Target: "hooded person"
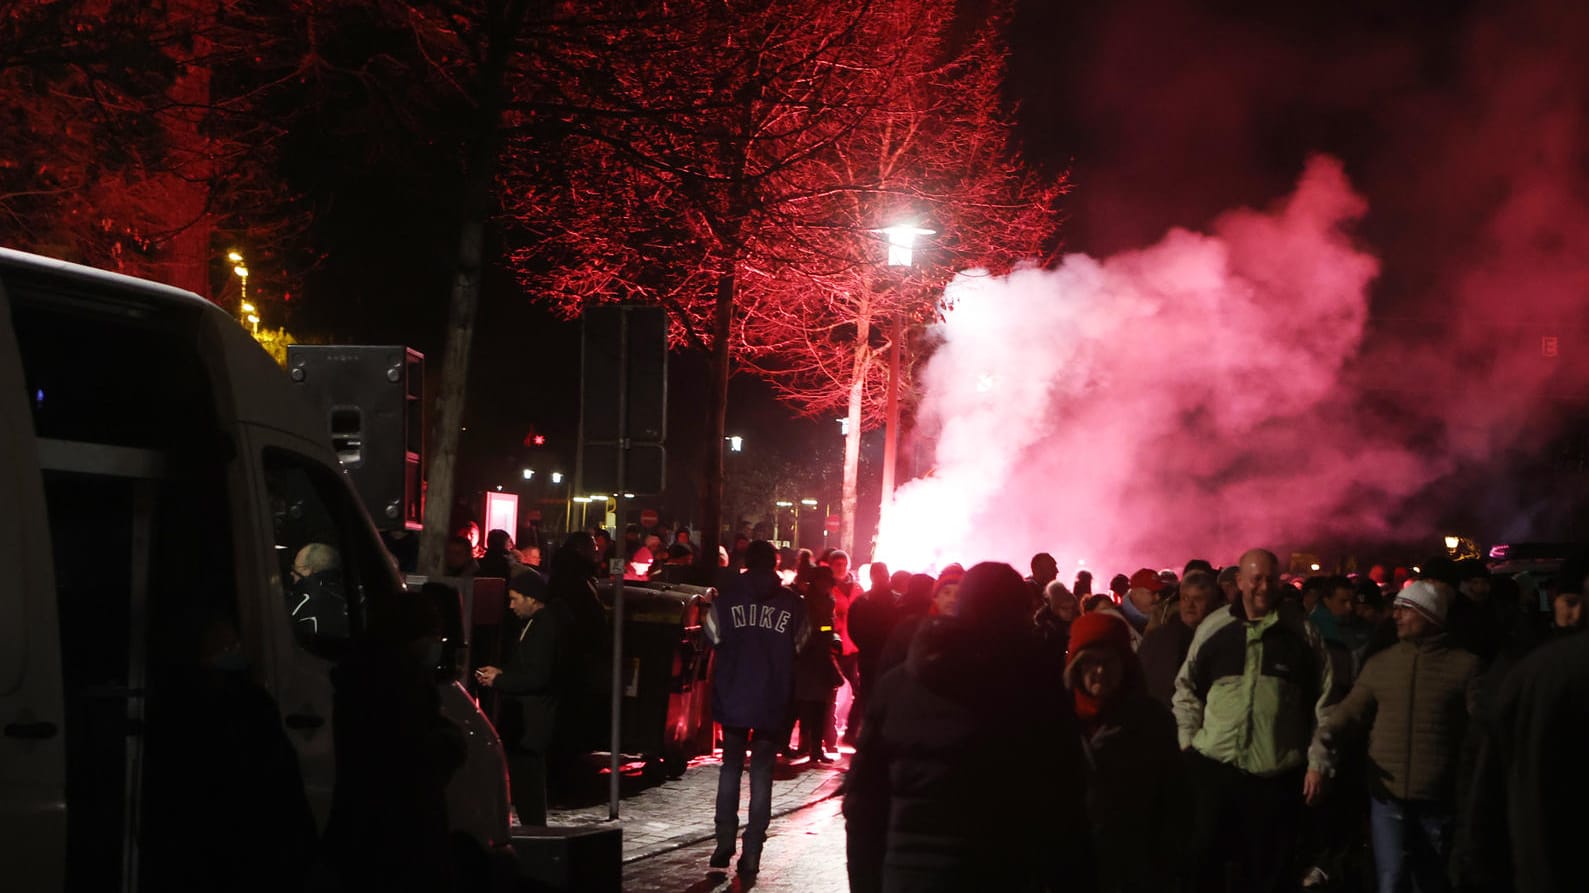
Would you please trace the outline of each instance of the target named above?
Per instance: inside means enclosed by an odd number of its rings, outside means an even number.
[[[1175,724],[1169,709],[1146,693],[1141,665],[1132,649],[1128,626],[1120,617],[1107,612],[1095,612],[1079,617],[1071,626],[1064,681],[1071,693],[1090,772],[1087,805],[1097,855],[1100,891],[1157,891],[1171,887],[1174,867],[1180,860],[1175,851],[1183,793]]]
[[[952,613],[935,616],[921,625],[903,666],[883,677],[873,695],[851,767],[844,804],[849,877],[852,891],[914,891],[1092,889],[1093,867],[1086,825],[1081,740],[1057,674],[1041,657],[1029,619],[1029,588],[1009,565],[986,563],[971,568],[960,582]]]

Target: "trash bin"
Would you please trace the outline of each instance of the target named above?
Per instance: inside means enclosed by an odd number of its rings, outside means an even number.
[[[639,754],[660,765],[669,777],[681,776],[690,758],[710,751],[712,743],[708,667],[710,652],[702,624],[714,590],[681,584],[625,583],[625,615],[622,663],[621,749],[626,753]],[[611,617],[611,585],[600,587],[601,598]]]

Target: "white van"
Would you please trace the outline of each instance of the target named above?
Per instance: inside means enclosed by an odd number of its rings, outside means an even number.
[[[228,314],[194,294],[162,285],[0,248],[0,597],[0,860],[8,888],[20,890],[168,890],[267,886],[303,877],[328,821],[336,779],[332,669],[360,645],[368,606],[399,591],[403,583],[330,448],[329,435],[285,374]],[[441,679],[441,712],[462,731],[468,752],[447,793],[450,826],[494,853],[508,843],[508,798],[500,744],[489,724],[456,682]],[[323,582],[320,618],[305,615],[300,577]]]

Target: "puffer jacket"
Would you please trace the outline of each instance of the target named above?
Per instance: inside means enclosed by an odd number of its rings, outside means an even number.
[[[1479,672],[1479,657],[1452,646],[1445,634],[1414,641],[1401,641],[1370,659],[1348,696],[1334,710],[1325,725],[1323,736],[1333,749],[1358,738],[1365,728],[1369,730],[1368,752],[1371,787],[1376,796],[1410,800],[1427,800],[1453,805],[1459,753],[1473,706]]]
[[[1258,620],[1249,620],[1240,601],[1210,615],[1196,629],[1187,657],[1177,676],[1172,702],[1181,748],[1190,747],[1209,758],[1254,775],[1273,776],[1307,764],[1310,769],[1327,771],[1330,756],[1317,736],[1329,712],[1333,670],[1319,632],[1301,616],[1300,609],[1285,602]]]

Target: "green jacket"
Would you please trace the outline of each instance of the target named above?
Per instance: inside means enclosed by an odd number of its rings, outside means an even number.
[[[1303,766],[1322,771],[1330,769],[1329,755],[1317,735],[1327,717],[1333,671],[1321,636],[1294,605],[1284,604],[1257,621],[1248,621],[1240,601],[1210,615],[1199,625],[1178,676],[1172,701],[1181,748],[1193,748],[1207,757],[1255,775],[1273,775]]]
[[[1367,728],[1371,786],[1375,794],[1405,800],[1430,800],[1453,805],[1460,747],[1464,741],[1479,671],[1479,660],[1475,655],[1450,646],[1444,634],[1417,641],[1402,641],[1370,658],[1348,696],[1333,710],[1323,737],[1333,748],[1358,737]]]

